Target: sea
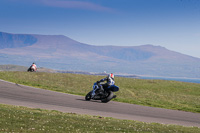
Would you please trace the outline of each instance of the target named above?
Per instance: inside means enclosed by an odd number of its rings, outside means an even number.
[[[196,78],[181,78],[167,77],[150,77],[140,76],[140,79],[154,79],[167,80],[172,80],[184,82],[197,83],[199,83],[200,85],[200,79]]]

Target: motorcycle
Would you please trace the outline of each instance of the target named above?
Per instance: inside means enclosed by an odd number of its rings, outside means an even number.
[[[106,103],[110,101],[111,99],[116,98],[116,94],[115,96],[113,92],[115,92],[119,91],[119,87],[114,85],[112,85],[105,89],[104,89],[103,93],[100,89],[100,83],[99,85],[96,81],[93,86],[93,90],[88,93],[85,97],[85,101],[86,100],[88,101],[92,99],[95,100],[101,100],[101,102]]]
[[[36,72],[36,68],[32,66],[30,66],[27,71],[30,72]]]

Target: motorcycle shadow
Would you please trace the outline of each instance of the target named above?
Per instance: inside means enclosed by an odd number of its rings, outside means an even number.
[[[101,101],[97,100],[90,100],[89,102],[101,103],[103,103]],[[88,102],[87,100],[83,99],[77,99],[75,100],[83,101],[87,101]]]

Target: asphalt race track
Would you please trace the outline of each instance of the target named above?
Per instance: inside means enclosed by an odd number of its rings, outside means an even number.
[[[24,106],[34,108],[39,108],[51,110],[58,110],[58,111],[82,114],[86,114],[107,117],[111,117],[121,119],[135,120],[139,121],[148,122],[153,122],[167,124],[175,124],[187,126],[193,126],[200,127],[200,113],[194,113],[179,111],[165,109],[149,107],[142,106],[116,102],[112,101],[108,103],[102,103],[99,101],[85,101],[84,97],[56,92],[35,88],[16,84],[5,81],[0,80],[0,104],[4,104]]]

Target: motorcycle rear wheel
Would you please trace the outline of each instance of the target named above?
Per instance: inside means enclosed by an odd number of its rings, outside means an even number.
[[[108,95],[106,98],[102,99],[101,98],[101,102],[106,103],[110,101],[113,97],[114,95],[112,91],[110,91],[109,90]]]

